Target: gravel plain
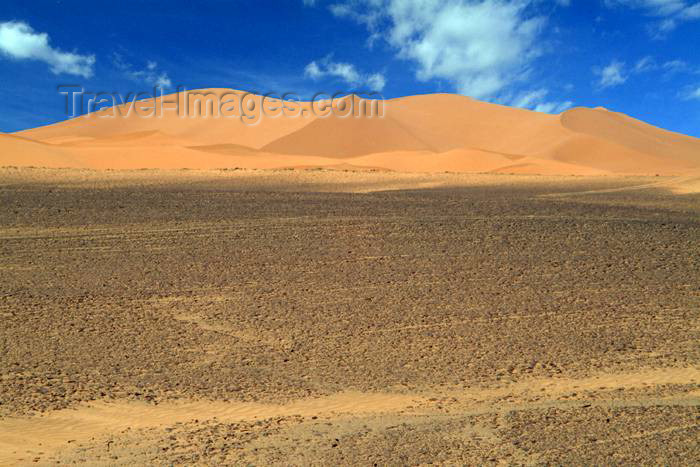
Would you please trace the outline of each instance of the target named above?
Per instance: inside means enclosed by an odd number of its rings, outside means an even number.
[[[0,463],[183,464],[477,464],[698,464],[700,452],[700,193],[673,191],[678,179],[659,177],[555,177],[324,171],[92,171],[0,168]]]

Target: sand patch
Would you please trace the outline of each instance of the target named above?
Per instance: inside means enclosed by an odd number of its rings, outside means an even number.
[[[13,463],[33,455],[46,455],[74,443],[87,442],[104,435],[138,429],[164,427],[186,422],[212,420],[218,423],[261,420],[277,417],[364,416],[386,413],[402,413],[420,415],[435,414],[446,400],[469,402],[460,410],[470,414],[509,410],[525,410],[560,403],[556,401],[562,395],[577,391],[608,391],[670,385],[697,384],[700,380],[700,368],[666,368],[618,374],[604,373],[581,379],[564,378],[530,379],[494,388],[477,388],[428,394],[371,393],[345,392],[325,397],[298,400],[282,405],[217,401],[174,401],[158,404],[130,401],[98,401],[71,409],[59,410],[31,417],[10,418],[0,421],[0,463]],[[696,391],[688,394],[683,404],[700,405],[700,393]],[[527,402],[534,393],[541,397],[537,402]],[[644,405],[643,399],[634,403]]]
[[[341,413],[364,414],[399,411],[421,401],[420,397],[396,394],[368,394],[348,392],[325,397],[295,401],[286,405],[269,405],[265,404],[210,401],[194,401],[172,402],[155,405],[146,403],[121,401],[113,402],[99,401],[72,409],[60,410],[28,418],[9,418],[0,422],[0,464],[16,462],[28,453],[49,452],[70,443],[85,441],[110,433],[120,432],[127,429],[137,429],[170,425],[197,420],[215,419],[220,422],[248,421],[277,417],[298,416],[307,417]]]

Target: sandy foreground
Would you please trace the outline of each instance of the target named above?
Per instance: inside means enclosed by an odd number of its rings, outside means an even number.
[[[700,455],[700,177],[472,175],[329,170],[110,170],[3,168],[0,177],[0,464],[48,464],[82,462],[99,465],[170,464],[363,464],[478,463],[697,464]]]

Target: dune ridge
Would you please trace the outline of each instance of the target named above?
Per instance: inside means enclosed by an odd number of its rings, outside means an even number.
[[[251,123],[238,118],[203,116],[182,116],[166,109],[159,118],[144,118],[124,104],[114,109],[104,109],[94,114],[11,134],[0,134],[0,165],[113,169],[160,168],[304,168],[315,167],[382,170],[409,172],[481,172],[556,175],[683,175],[700,170],[700,139],[664,130],[624,115],[601,108],[573,108],[557,116],[482,102],[463,96],[448,94],[428,94],[382,101],[382,116],[341,116],[339,106],[361,102],[356,95],[336,100],[329,116],[320,117],[309,102],[298,103],[299,116],[263,116]],[[164,96],[162,102],[187,102],[192,109],[192,95],[242,95],[239,90],[211,89]],[[279,107],[280,101],[265,101],[265,108]],[[260,96],[252,96],[259,107],[262,102]],[[116,110],[121,116],[107,118]],[[133,108],[146,105],[138,100]]]

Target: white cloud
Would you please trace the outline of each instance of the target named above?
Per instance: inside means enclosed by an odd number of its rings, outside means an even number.
[[[538,89],[540,90],[531,91],[521,94],[513,100],[512,104],[516,107],[526,108],[530,108],[538,102],[545,98],[548,93],[547,89]]]
[[[385,18],[386,12],[386,2],[389,0],[346,0],[345,3],[330,4],[329,9],[333,15],[337,17],[350,19],[365,26],[369,33],[367,44],[371,48],[375,42],[381,38],[380,25]]]
[[[633,71],[636,73],[642,73],[648,71],[654,70],[657,66],[655,61],[651,56],[646,56],[639,60],[634,67]]]
[[[165,74],[162,74],[157,77],[155,84],[156,86],[162,88],[168,88],[172,87],[172,82],[169,77]]]
[[[126,77],[131,80],[146,83],[152,86],[163,88],[172,88],[172,82],[167,73],[159,70],[157,62],[153,61],[147,61],[145,69],[135,69],[132,64],[126,62],[120,54],[115,53],[113,57],[113,61],[116,68],[123,72]]]
[[[83,55],[73,52],[65,52],[50,45],[48,34],[35,32],[27,23],[14,21],[0,23],[0,52],[7,57],[19,60],[37,60],[48,64],[52,73],[57,74],[63,73],[76,75],[88,78],[92,76],[95,59],[94,55]]]
[[[669,73],[674,73],[688,71],[690,70],[690,66],[685,62],[681,60],[671,60],[666,62],[662,65],[663,69]]]
[[[630,78],[645,73],[655,72],[659,79],[667,79],[672,75],[678,73],[694,73],[693,68],[686,62],[682,60],[673,60],[662,62],[658,62],[653,56],[646,56],[634,63],[634,66],[627,66],[625,62],[614,60],[608,65],[602,68],[594,68],[593,72],[598,78],[597,85],[601,88],[611,87],[623,84]]]
[[[495,100],[505,95],[508,87],[524,79],[529,74],[531,62],[542,52],[538,46],[538,36],[545,23],[544,18],[530,15],[526,11],[531,2],[526,0],[355,0],[331,6],[331,12],[337,16],[348,17],[365,25],[370,33],[370,40],[379,36],[383,38],[396,50],[399,57],[417,64],[416,75],[419,80],[439,79],[449,82],[460,93],[478,98]]]
[[[356,67],[352,64],[332,61],[330,56],[321,60],[310,62],[305,68],[305,76],[314,80],[318,80],[327,77],[331,77],[339,79],[352,86],[368,86],[371,91],[382,91],[386,84],[386,80],[383,74],[376,73],[365,75],[357,71]]]
[[[570,101],[547,101],[545,100],[549,92],[545,89],[539,89],[537,90],[524,92],[516,96],[511,102],[512,106],[538,111],[538,112],[558,114],[572,107],[574,102]]]
[[[323,77],[324,73],[315,61],[310,62],[305,68],[305,75],[310,78],[315,80],[319,79]]]
[[[337,77],[343,80],[348,83],[358,83],[360,80],[360,75],[352,64],[345,63],[327,62],[326,65],[326,72],[328,75]]]
[[[624,62],[613,60],[610,64],[603,68],[598,70],[594,70],[594,73],[599,76],[599,86],[603,88],[615,86],[625,83],[627,81],[628,77],[626,70],[626,66]]]
[[[544,102],[539,104],[535,106],[534,110],[539,112],[555,114],[559,114],[574,106],[572,101],[565,101],[563,102]]]
[[[629,71],[632,73],[639,74],[654,71],[661,71],[668,75],[686,72],[692,73],[694,70],[687,62],[678,59],[670,60],[663,62],[657,62],[657,60],[650,56],[647,56],[637,61],[634,67]]]
[[[386,84],[386,80],[383,74],[376,73],[368,76],[367,81],[368,86],[373,90],[380,91],[384,88]]]
[[[622,6],[643,10],[647,15],[659,18],[659,20],[654,26],[651,31],[654,36],[659,37],[673,30],[679,22],[700,19],[700,2],[694,3],[687,0],[605,0],[606,5],[611,7]]]
[[[692,88],[686,92],[685,96],[684,97],[689,100],[694,99],[700,100],[700,86],[696,87],[698,88]]]

